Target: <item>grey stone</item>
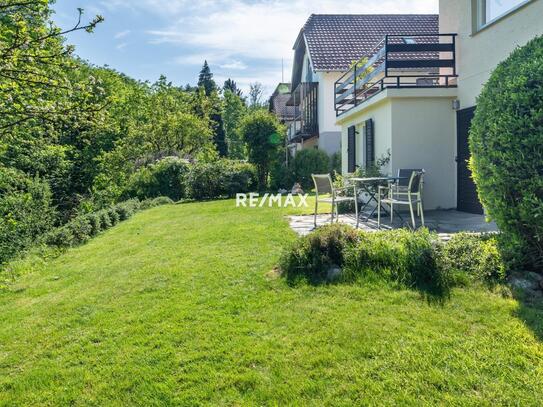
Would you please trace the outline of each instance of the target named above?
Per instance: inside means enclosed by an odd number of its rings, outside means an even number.
[[[485,233],[498,231],[497,227],[495,223],[488,223],[483,215],[476,215],[460,212],[453,210],[436,210],[434,211],[425,211],[426,227],[438,233],[441,240],[446,241],[454,234],[460,232]],[[303,216],[290,216],[289,220],[291,228],[300,235],[306,235],[314,230],[314,223],[313,215],[305,215]],[[370,232],[377,231],[377,218],[366,219],[362,214],[359,226],[359,229]],[[401,222],[396,215],[394,222],[391,226],[389,216],[383,216],[381,226],[381,230],[388,230],[407,226]],[[356,219],[354,214],[341,214],[338,221],[352,226],[356,226]],[[331,223],[331,214],[319,214],[317,217],[317,225],[321,226]],[[402,213],[404,220],[409,221],[410,215]],[[420,219],[417,217],[417,226],[420,226]]]
[[[327,271],[327,280],[330,281],[334,281],[338,279],[341,276],[342,270],[339,266],[335,265],[332,265]]]

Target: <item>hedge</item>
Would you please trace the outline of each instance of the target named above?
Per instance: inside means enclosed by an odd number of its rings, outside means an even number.
[[[33,179],[17,171],[0,167],[0,264],[4,263],[30,247],[42,236],[53,227],[56,216],[56,212],[52,205],[52,196],[49,186],[38,178]]]
[[[481,200],[490,218],[494,219],[503,234],[503,245],[508,259],[515,267],[537,271],[543,273],[543,58],[543,37],[539,37],[513,52],[508,59],[499,64],[484,87],[477,101],[477,106],[470,133],[471,167]]]

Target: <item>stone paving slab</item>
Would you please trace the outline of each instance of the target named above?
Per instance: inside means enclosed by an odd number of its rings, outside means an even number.
[[[431,211],[425,212],[425,224],[429,229],[438,233],[443,240],[448,240],[451,234],[462,232],[481,233],[490,233],[499,231],[496,224],[492,222],[486,222],[485,217],[481,215],[470,214],[453,210],[445,211]],[[314,230],[314,219],[313,215],[304,215],[302,216],[289,216],[289,223],[291,228],[300,236],[306,235]],[[384,217],[381,223],[381,230],[388,230],[407,226],[396,218],[391,226],[389,217]],[[366,231],[373,232],[378,230],[376,218],[372,218],[365,222],[360,221],[359,228]],[[339,222],[356,227],[356,219],[354,214],[347,214],[339,216]],[[326,224],[330,224],[331,218],[331,214],[319,214],[317,217],[317,226],[322,226]],[[417,217],[417,225],[420,225],[420,219]],[[410,217],[402,215],[406,221]]]

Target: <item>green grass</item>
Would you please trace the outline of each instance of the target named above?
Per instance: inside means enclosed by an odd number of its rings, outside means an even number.
[[[0,292],[0,405],[116,405],[336,405],[450,404],[457,405],[539,405],[543,397],[543,308],[529,307],[479,288],[455,290],[450,301],[442,306],[426,303],[415,291],[391,289],[384,286],[343,285],[289,287],[284,280],[270,275],[284,243],[294,238],[284,218],[285,209],[236,209],[232,200],[160,207],[139,214],[81,247],[73,249],[39,269],[20,277],[8,291]]]

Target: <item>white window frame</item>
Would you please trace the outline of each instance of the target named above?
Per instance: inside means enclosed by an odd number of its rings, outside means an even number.
[[[486,0],[473,0],[474,22],[474,33],[480,31],[502,19],[518,10],[534,0],[526,0],[522,1],[518,4],[509,10],[500,15],[497,16],[490,20],[486,19]]]

